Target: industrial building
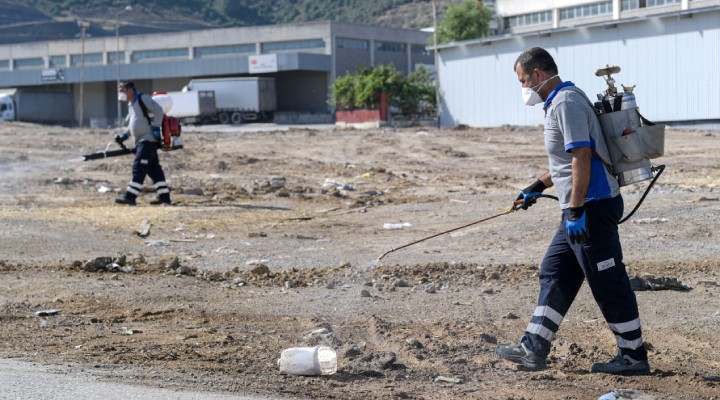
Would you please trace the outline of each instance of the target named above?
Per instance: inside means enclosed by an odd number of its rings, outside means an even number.
[[[160,91],[180,91],[192,78],[256,76],[275,77],[278,113],[313,114],[328,117],[332,107],[328,104],[329,88],[336,77],[360,67],[392,63],[402,72],[411,73],[418,65],[434,65],[433,54],[426,49],[430,33],[414,30],[367,26],[332,22],[315,22],[300,24],[219,29],[95,38],[82,35],[79,39],[0,45],[0,88],[31,88],[73,92],[76,118],[97,126],[111,125],[126,111],[126,105],[117,102],[117,81],[134,80],[140,90],[147,92]]]
[[[614,77],[618,85],[636,86],[634,90],[641,113],[651,120],[673,124],[709,124],[715,127],[720,121],[720,76],[716,68],[720,63],[720,0],[628,0],[594,1],[562,0],[548,1],[500,0],[493,3],[496,14],[496,35],[482,39],[439,45],[439,71],[442,99],[442,124],[487,127],[507,125],[538,125],[544,123],[541,106],[527,107],[522,102],[520,85],[514,70],[514,61],[523,50],[536,46],[546,48],[555,58],[562,79],[572,81],[593,99],[606,88],[604,80],[595,76],[595,71],[608,65],[619,65],[623,70]]]

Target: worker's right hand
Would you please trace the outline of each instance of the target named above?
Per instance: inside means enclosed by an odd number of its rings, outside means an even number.
[[[123,143],[126,139],[127,141],[128,135],[125,133],[121,134],[116,134],[114,140],[115,138],[116,143],[117,143],[121,146],[123,146]]]
[[[531,206],[536,203],[538,197],[547,187],[542,181],[538,180],[536,182],[521,191],[516,198],[515,203],[522,201],[517,207],[527,210]]]

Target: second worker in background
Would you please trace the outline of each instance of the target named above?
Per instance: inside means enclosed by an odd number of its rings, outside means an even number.
[[[118,88],[118,100],[128,102],[128,114],[125,120],[128,128],[124,133],[115,136],[115,141],[124,147],[123,142],[132,135],[135,143],[135,157],[132,168],[132,178],[124,194],[116,199],[115,203],[135,206],[138,194],[142,193],[145,178],[149,175],[155,187],[157,196],[155,200],[149,202],[153,205],[171,205],[170,193],[163,170],[159,162],[158,151],[161,146],[161,126],[164,114],[161,106],[148,95],[137,91],[133,81],[121,82]]]

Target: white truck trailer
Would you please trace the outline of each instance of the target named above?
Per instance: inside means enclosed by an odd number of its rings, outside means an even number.
[[[217,121],[217,114],[214,91],[198,90],[200,91],[176,92],[169,92],[165,94],[172,99],[172,106],[166,115],[176,117],[183,124],[201,124],[213,122]]]
[[[199,91],[213,91],[215,95],[215,104],[217,119],[221,124],[239,124],[245,121],[270,120],[277,106],[275,84],[275,78],[245,77],[241,78],[192,79],[182,92]]]
[[[70,92],[40,90],[16,89],[0,93],[0,120],[9,121],[20,121],[47,124],[72,125],[76,123],[75,119],[73,97]]]

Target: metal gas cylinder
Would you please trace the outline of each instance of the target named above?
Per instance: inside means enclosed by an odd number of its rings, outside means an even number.
[[[631,86],[626,86],[622,85],[623,89],[621,110],[627,110],[632,109],[637,107],[635,96],[633,92],[635,85]]]

